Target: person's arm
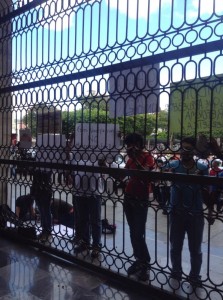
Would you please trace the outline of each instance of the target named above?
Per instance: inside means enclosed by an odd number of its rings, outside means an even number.
[[[112,176],[115,180],[114,185],[114,189],[117,191],[119,188],[124,190],[126,186],[127,182],[125,179],[127,176],[128,175],[121,175],[123,176],[117,175],[112,175]],[[129,158],[126,163],[124,169],[131,169],[131,159]]]
[[[213,215],[214,203],[212,203],[210,195],[210,186],[205,187],[207,188],[202,189],[202,193],[203,201],[207,207],[208,211],[208,215],[207,219],[209,224],[212,225],[214,224],[215,220],[214,216]],[[210,175],[210,174],[212,170],[213,169],[209,170],[208,166],[203,170],[202,171],[202,175],[206,176]],[[213,175],[213,174],[211,175],[212,177]]]
[[[136,155],[135,158],[133,160],[138,170],[146,170],[148,171],[153,169],[155,165],[155,161],[153,156],[149,154],[147,155],[142,159],[142,155],[140,158],[140,156],[137,157]],[[145,154],[141,154],[143,155]],[[143,162],[140,162],[141,161]]]
[[[32,204],[30,207],[30,210],[31,214],[34,218],[36,215],[35,210]]]
[[[15,212],[17,217],[20,217],[20,209],[21,211],[20,207],[16,206],[16,212]]]
[[[147,161],[146,164],[147,170],[153,170],[155,166],[155,160],[153,156],[152,155],[148,155],[147,157]]]
[[[221,159],[223,159],[223,154],[219,145],[218,144],[216,139],[212,137],[209,144],[211,152],[218,158]]]

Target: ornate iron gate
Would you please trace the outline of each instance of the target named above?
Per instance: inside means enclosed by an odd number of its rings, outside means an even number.
[[[47,245],[34,240],[29,242],[93,268],[100,268],[127,279],[126,271],[133,257],[128,234],[128,228],[123,211],[123,190],[117,186],[118,178],[132,175],[149,177],[150,182],[160,183],[170,181],[172,185],[186,179],[182,175],[162,172],[127,171],[122,167],[126,158],[126,148],[123,141],[127,134],[137,132],[141,134],[147,150],[151,152],[155,159],[167,160],[178,157],[182,147],[181,140],[187,136],[193,136],[197,141],[197,157],[212,168],[211,155],[221,159],[222,120],[223,110],[222,102],[223,88],[222,64],[223,6],[222,1],[213,0],[207,5],[206,1],[179,0],[162,0],[158,1],[142,0],[22,0],[2,0],[0,4],[0,62],[1,178],[1,200],[15,211],[17,197],[29,194],[37,170],[51,171],[52,206],[57,203],[59,210],[54,220],[53,238]],[[206,299],[221,299],[223,275],[216,258],[222,260],[212,232],[220,233],[222,224],[222,212],[214,207],[211,218],[205,202],[204,207],[205,224],[203,245],[205,254],[202,266],[202,287],[188,287],[187,277],[188,271],[187,256],[183,252],[183,282],[170,279],[171,265],[169,258],[169,218],[162,215],[162,209],[150,189],[146,240],[151,253],[150,285],[167,294]],[[69,177],[90,172],[97,182],[97,195],[101,196],[103,202],[101,218],[110,222],[113,227],[103,229],[101,257],[93,261],[86,254],[74,256],[74,228],[61,225],[62,202],[72,215],[73,195],[80,192],[81,187],[74,189]],[[212,184],[221,186],[221,179],[187,175],[186,181],[199,183],[204,188]],[[39,221],[31,218],[25,223],[28,227],[34,224],[39,232],[41,227]],[[215,138],[220,145],[216,153],[210,143]],[[98,192],[99,184],[95,174],[101,174],[102,185]],[[97,164],[98,159],[106,162],[107,167]],[[72,164],[76,161],[87,161],[88,164]]]

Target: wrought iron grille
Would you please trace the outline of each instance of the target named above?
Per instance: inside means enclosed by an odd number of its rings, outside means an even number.
[[[142,135],[146,150],[154,156],[154,171],[159,159],[166,162],[173,158],[179,159],[183,137],[192,136],[196,139],[196,159],[209,164],[210,170],[216,158],[221,159],[222,124],[223,106],[222,64],[223,6],[222,1],[213,0],[207,5],[206,1],[174,0],[151,1],[147,0],[56,0],[28,0],[18,1],[5,0],[0,3],[0,62],[1,180],[1,202],[6,204],[16,213],[16,198],[31,193],[36,172],[42,171],[51,172],[51,177],[48,183],[54,221],[53,238],[47,245],[36,241],[31,243],[66,256],[94,268],[95,262],[90,260],[88,254],[74,256],[74,226],[61,226],[62,204],[73,219],[73,196],[77,195],[86,183],[85,196],[99,195],[103,201],[101,218],[110,222],[113,227],[103,229],[101,256],[95,265],[114,274],[126,276],[126,271],[133,259],[128,227],[123,210],[124,191],[119,185],[118,178],[127,176],[148,177],[153,186],[149,193],[146,239],[151,255],[151,266],[149,283],[162,291],[187,298],[192,297],[206,299],[222,299],[222,273],[218,260],[222,260],[221,244],[216,243],[215,234],[220,235],[222,223],[221,201],[219,206],[203,203],[203,213],[205,220],[203,245],[202,287],[188,286],[187,276],[189,272],[187,253],[183,252],[183,281],[172,280],[169,276],[171,271],[169,235],[169,218],[162,214],[163,207],[157,201],[155,191],[161,192],[165,182],[170,181],[169,186],[177,186],[179,181],[200,184],[200,191],[207,191],[211,185],[222,187],[220,175],[215,177],[187,175],[137,170],[124,170],[123,166],[127,160],[125,138],[129,133],[136,132]],[[26,226],[35,225],[37,231],[42,230],[38,219],[28,219]],[[79,187],[74,190],[74,176],[81,178]],[[13,225],[13,217],[8,210],[7,219],[11,222],[3,231]],[[219,147],[214,147],[213,139],[218,141]],[[91,181],[94,181],[95,190],[91,190]],[[37,185],[43,184],[41,174]],[[48,192],[46,188],[41,191],[44,196]],[[106,166],[97,163],[105,160]],[[167,215],[169,215],[169,202],[167,204]],[[5,218],[1,224],[5,228]],[[221,187],[218,192],[221,198]],[[16,218],[16,229],[19,224]]]

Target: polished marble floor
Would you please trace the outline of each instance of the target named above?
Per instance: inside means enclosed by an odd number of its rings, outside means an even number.
[[[26,300],[31,299],[36,300],[40,299],[53,300],[65,300],[74,299],[83,300],[87,299],[94,300],[107,299],[122,300],[140,300],[153,299],[145,295],[140,295],[139,292],[131,291],[116,285],[106,278],[81,267],[47,254],[31,247],[27,247],[27,245],[20,244],[1,237],[0,240],[0,299],[8,300],[11,299]]]

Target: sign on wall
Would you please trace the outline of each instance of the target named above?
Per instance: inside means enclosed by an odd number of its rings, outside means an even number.
[[[75,147],[88,150],[95,149],[108,151],[108,150],[120,148],[119,126],[114,124],[81,123],[77,123],[76,125],[75,134]]]
[[[120,149],[120,145],[119,126],[114,124],[88,123],[76,123],[75,138],[75,147],[74,152],[81,154],[85,153],[86,155],[81,157],[84,158],[89,159],[89,155],[93,153],[97,155],[101,153],[106,156],[108,162],[109,160],[113,161],[113,157],[118,153],[118,149]],[[79,159],[76,154],[76,159]]]
[[[155,64],[152,66],[148,66],[138,67],[117,72],[111,73],[108,79],[108,83],[107,85],[109,95],[110,93],[109,108],[110,118],[126,116],[133,116],[138,114],[153,113],[159,111],[159,64]]]
[[[178,85],[171,85],[171,92],[169,109],[170,113],[170,134],[181,133],[184,135],[195,135],[195,133],[210,133],[210,129],[215,136],[221,134],[223,127],[223,84],[221,84],[212,77],[208,82],[205,83],[199,79],[195,81],[188,86],[189,83],[183,82]]]

